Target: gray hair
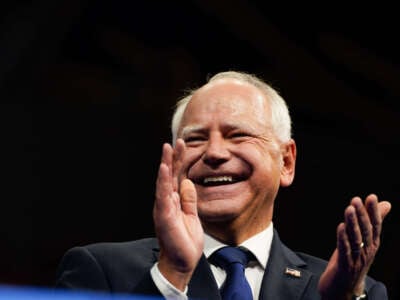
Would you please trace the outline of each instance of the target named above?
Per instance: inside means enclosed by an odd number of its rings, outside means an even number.
[[[265,95],[271,110],[271,123],[273,132],[278,140],[281,142],[286,142],[290,140],[292,134],[290,114],[286,103],[276,90],[266,83],[261,79],[254,75],[243,72],[233,71],[227,71],[225,72],[221,72],[216,74],[209,79],[206,84],[219,79],[236,79],[242,82],[251,84],[262,91]],[[176,142],[178,131],[184,112],[194,93],[202,87],[189,91],[187,96],[180,99],[176,104],[174,113],[172,119],[171,127],[172,133],[172,141],[174,145]]]

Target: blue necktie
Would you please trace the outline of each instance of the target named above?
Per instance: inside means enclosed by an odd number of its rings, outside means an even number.
[[[215,252],[211,258],[214,263],[222,268],[226,271],[227,276],[225,281],[221,288],[221,295],[223,300],[253,300],[252,293],[251,289],[247,280],[245,277],[244,271],[250,258],[250,253],[246,251],[236,247],[223,247]]]

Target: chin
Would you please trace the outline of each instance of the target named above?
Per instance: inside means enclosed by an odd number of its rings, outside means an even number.
[[[233,220],[239,216],[241,211],[238,207],[233,206],[224,204],[223,201],[229,201],[227,200],[214,200],[210,201],[207,201],[207,203],[203,203],[198,206],[198,213],[201,220],[205,222],[225,222]],[[228,203],[231,204],[233,203]]]

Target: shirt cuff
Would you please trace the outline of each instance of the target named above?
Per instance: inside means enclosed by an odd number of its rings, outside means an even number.
[[[187,286],[183,292],[178,289],[175,287],[163,276],[158,267],[158,263],[155,263],[151,269],[150,273],[153,280],[155,284],[163,296],[168,300],[186,300],[188,299],[187,294],[188,287]]]

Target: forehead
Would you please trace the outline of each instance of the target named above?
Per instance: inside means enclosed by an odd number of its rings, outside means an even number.
[[[236,79],[219,79],[204,86],[194,93],[191,100],[188,104],[183,117],[183,123],[198,116],[224,115],[225,116],[236,117],[245,116],[260,120],[264,120],[269,114],[269,109],[265,94],[259,89],[249,83],[243,82]]]

